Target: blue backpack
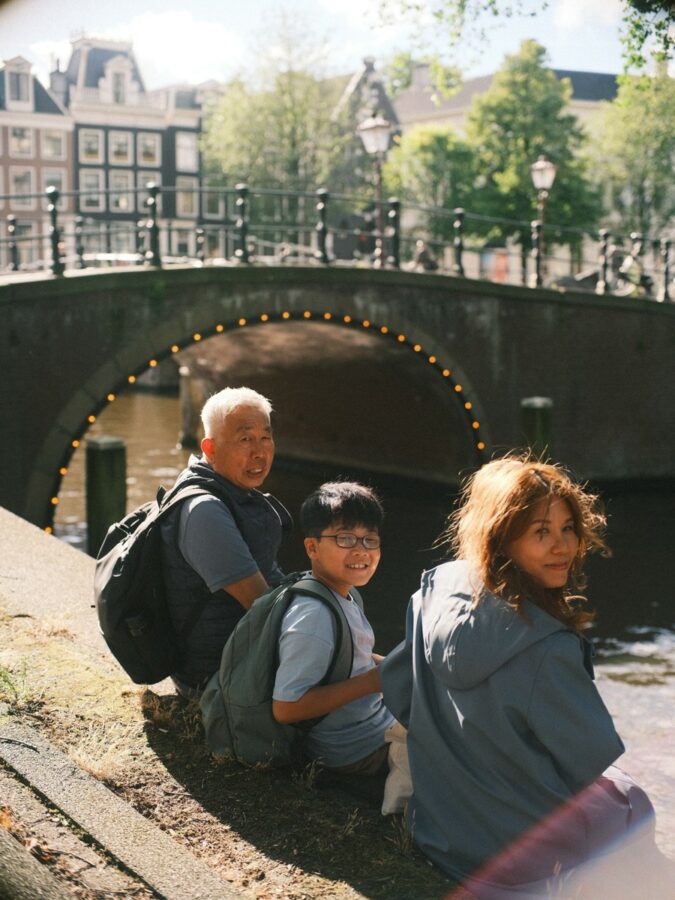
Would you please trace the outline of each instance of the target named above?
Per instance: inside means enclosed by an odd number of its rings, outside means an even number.
[[[272,696],[278,663],[278,644],[283,616],[297,593],[309,595],[323,602],[333,612],[336,628],[336,639],[333,657],[321,684],[345,680],[350,677],[353,660],[353,645],[350,627],[338,601],[330,590],[319,582],[300,573],[293,573],[277,586],[261,595],[238,623],[224,648],[219,669],[209,680],[200,701],[207,743],[214,754],[250,765],[290,765],[301,758],[303,737],[319,719],[293,724],[279,724],[272,715]],[[358,592],[352,588],[351,595],[362,609],[363,604]]]

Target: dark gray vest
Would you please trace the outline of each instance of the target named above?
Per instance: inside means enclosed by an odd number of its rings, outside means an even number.
[[[168,604],[174,627],[179,633],[197,603],[205,604],[202,613],[185,641],[180,669],[175,675],[181,681],[189,685],[198,685],[218,669],[224,645],[245,611],[237,601],[223,590],[212,595],[203,580],[186,561],[179,549],[178,541],[181,503],[162,523],[163,552]],[[246,491],[227,481],[202,460],[196,460],[180,475],[176,484],[200,486],[226,503],[262,575],[271,586],[275,585],[284,577],[276,561],[283,534],[292,524],[290,514],[276,498],[254,490]]]

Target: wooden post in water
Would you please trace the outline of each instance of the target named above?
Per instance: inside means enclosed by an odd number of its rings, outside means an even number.
[[[553,402],[551,398],[536,396],[521,399],[520,403],[521,411],[521,429],[525,443],[537,457],[550,455],[551,449]]]
[[[105,435],[88,439],[86,443],[86,493],[87,545],[88,553],[95,558],[110,525],[122,518],[126,512],[126,448],[123,439]]]

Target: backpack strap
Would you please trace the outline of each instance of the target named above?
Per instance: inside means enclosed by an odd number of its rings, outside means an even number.
[[[332,591],[320,582],[312,578],[302,578],[291,587],[292,592],[306,594],[322,601],[332,611],[336,627],[336,642],[331,661],[327,671],[320,683],[324,684],[348,679],[351,674],[354,651],[351,630],[339,602],[335,597]],[[357,593],[359,605],[363,608],[361,597]]]
[[[157,493],[157,500],[159,507],[155,520],[163,518],[180,503],[192,497],[202,495],[211,495],[222,501],[226,505],[233,517],[235,523],[239,528],[239,521],[232,502],[223,495],[215,494],[203,485],[190,484],[188,480],[186,485],[175,486],[169,492],[161,485]],[[207,594],[196,601],[191,608],[182,627],[176,634],[182,643],[188,638],[205,609],[211,597]]]

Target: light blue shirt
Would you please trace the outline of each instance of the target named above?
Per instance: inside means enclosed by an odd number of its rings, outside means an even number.
[[[279,641],[279,662],[273,694],[275,700],[294,702],[319,683],[326,673],[333,655],[336,637],[333,614],[324,603],[307,595],[298,594],[284,616]],[[351,702],[325,716],[309,733],[307,739],[307,750],[310,756],[321,760],[327,767],[337,767],[354,763],[367,756],[384,744],[384,733],[395,721],[383,703],[382,694],[370,694]],[[354,601],[333,592],[344,612],[351,631],[354,649],[352,677],[367,671],[375,665],[373,658],[374,634],[365,614]]]

